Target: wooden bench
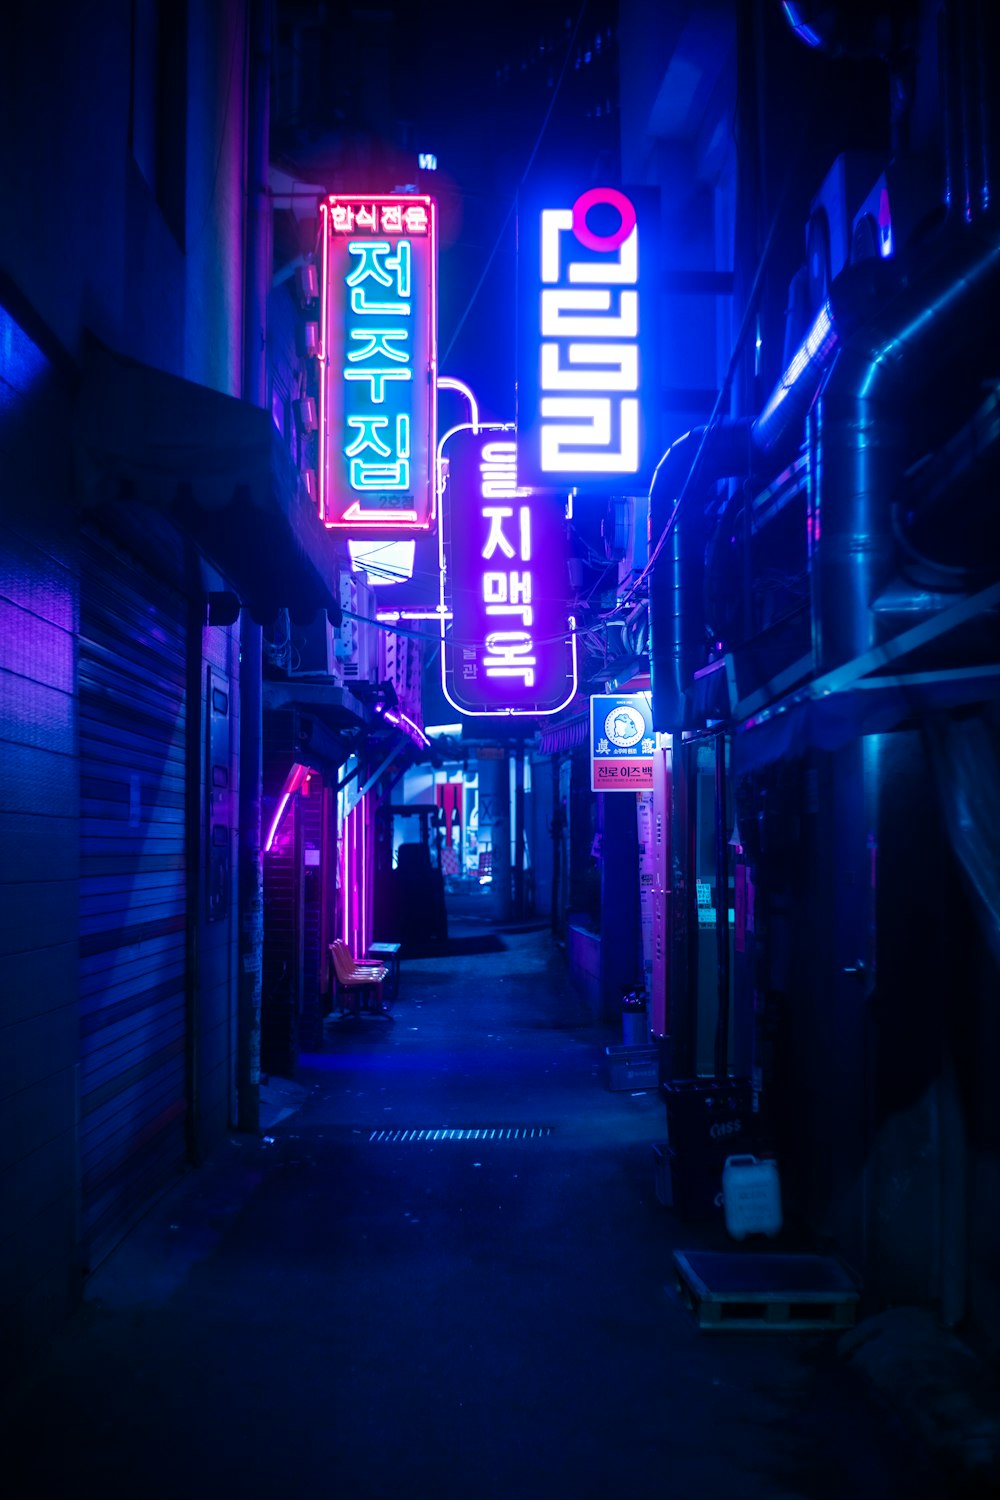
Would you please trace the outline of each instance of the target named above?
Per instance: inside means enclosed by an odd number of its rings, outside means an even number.
[[[385,995],[383,985],[390,972],[385,966],[378,964],[357,963],[344,941],[336,938],[329,946],[332,968],[334,991],[339,1000],[341,1015],[350,1013],[360,1018],[363,1008],[391,1019],[391,999]]]

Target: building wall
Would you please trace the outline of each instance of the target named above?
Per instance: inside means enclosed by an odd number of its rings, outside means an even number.
[[[83,1284],[79,1248],[78,1084],[79,844],[78,690],[79,580],[72,438],[74,389],[89,338],[146,363],[233,394],[240,393],[246,84],[246,6],[239,0],[213,5],[96,0],[84,7],[57,0],[46,8],[4,7],[0,21],[0,288],[0,900],[0,1344],[5,1375],[67,1315]],[[188,1085],[198,1129],[191,1148],[208,1149],[230,1123],[235,979],[235,884],[227,917],[210,923],[205,917],[205,718],[203,701],[188,782],[190,817],[198,837],[190,886],[197,905],[197,971],[189,973]],[[205,577],[179,541],[133,516],[123,543],[147,554],[196,600]],[[232,628],[210,627],[195,644],[191,664],[204,689],[207,667],[235,678],[238,653]],[[237,732],[233,733],[232,796],[238,787]],[[230,700],[235,731],[238,692]]]
[[[6,7],[0,35],[0,177],[5,203],[18,206],[0,232],[2,267],[70,353],[80,355],[86,329],[113,347],[161,368],[238,395],[242,362],[242,286],[246,47],[245,5],[239,0],[189,6],[102,0],[83,6],[57,0],[47,7]]]
[[[32,1330],[46,1331],[60,1321],[78,1295],[81,1280],[75,1260],[77,1195],[76,1118],[79,808],[75,690],[79,592],[73,519],[68,506],[70,467],[66,433],[68,385],[8,310],[0,303],[0,1081],[0,1343],[16,1364],[28,1349]]]

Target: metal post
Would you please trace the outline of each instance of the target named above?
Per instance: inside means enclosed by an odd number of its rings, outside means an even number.
[[[518,742],[515,753],[514,868],[513,872],[514,906],[515,919],[523,920],[525,913],[524,890],[525,794],[524,781],[525,759],[525,750],[523,742]]]
[[[553,934],[558,937],[562,935],[562,865],[566,824],[566,819],[561,800],[561,761],[555,756],[551,763],[553,784],[552,797],[552,815],[550,827],[552,843],[551,924]]]

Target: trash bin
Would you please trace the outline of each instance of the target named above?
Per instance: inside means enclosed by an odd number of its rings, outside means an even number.
[[[622,996],[622,1010],[623,1042],[625,1046],[646,1046],[649,1040],[646,997],[642,991],[632,991]]]

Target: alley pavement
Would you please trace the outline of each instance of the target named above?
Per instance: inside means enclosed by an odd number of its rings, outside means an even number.
[[[405,962],[394,1017],[329,1018],[320,1050],[303,1057],[296,1080],[268,1080],[261,1138],[233,1135],[208,1163],[179,1180],[88,1282],[83,1309],[28,1372],[5,1415],[5,1494],[31,1500],[75,1494],[140,1497],[331,1497],[346,1500],[530,1500],[555,1494],[636,1500],[934,1500],[965,1493],[958,1476],[859,1372],[835,1332],[703,1332],[676,1292],[671,1257],[676,1248],[731,1248],[720,1225],[686,1224],[656,1199],[652,1149],[666,1134],[657,1094],[608,1091],[603,1049],[621,1036],[595,1024],[567,977],[565,959],[546,931],[474,932],[448,955]]]

